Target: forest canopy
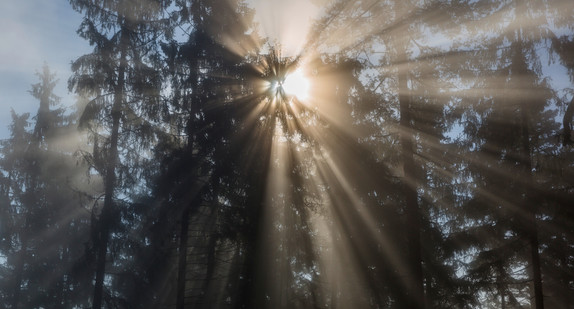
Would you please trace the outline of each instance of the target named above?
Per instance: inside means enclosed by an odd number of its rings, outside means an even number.
[[[36,114],[11,112],[10,137],[0,141],[0,308],[460,308],[574,308],[574,3],[568,0],[485,0],[451,1],[310,0],[304,4],[318,13],[307,23],[287,22],[299,7],[287,10],[285,4],[238,0],[69,0],[67,4],[83,16],[76,35],[91,44],[90,52],[70,59],[72,74],[67,81],[57,80],[48,63],[39,70],[29,93],[37,102]],[[54,86],[64,82],[77,99],[75,106],[63,106]],[[567,73],[555,74],[556,67]]]

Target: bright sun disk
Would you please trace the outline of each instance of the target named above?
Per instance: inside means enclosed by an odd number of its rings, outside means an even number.
[[[308,98],[310,87],[310,83],[301,70],[296,70],[296,71],[286,76],[284,81],[282,84],[283,89],[287,95],[291,95],[296,97],[300,100],[305,100]]]

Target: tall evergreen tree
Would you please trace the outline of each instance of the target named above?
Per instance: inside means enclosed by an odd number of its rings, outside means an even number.
[[[239,229],[236,222],[223,222],[236,210],[222,207],[239,188],[228,188],[230,178],[234,186],[241,186],[237,180],[235,160],[230,152],[230,145],[240,116],[230,112],[235,109],[249,109],[243,106],[248,99],[242,98],[254,96],[249,92],[252,87],[246,80],[246,67],[243,62],[254,46],[249,31],[252,12],[242,1],[221,2],[207,1],[179,1],[173,9],[172,15],[177,25],[185,31],[185,42],[173,40],[161,44],[165,62],[164,73],[166,77],[165,81],[171,91],[166,97],[166,109],[162,111],[162,121],[167,124],[161,139],[155,148],[160,172],[156,176],[157,181],[152,185],[154,197],[159,203],[159,218],[149,218],[163,234],[177,237],[177,270],[168,277],[176,282],[172,291],[177,309],[188,305],[207,306],[212,303],[223,303],[227,297],[229,302],[237,303],[237,294],[226,291],[224,280],[229,280],[229,285],[235,287],[238,283],[229,272],[230,264],[217,261],[231,259],[228,255],[240,246],[237,236],[233,236],[231,231]],[[174,229],[168,222],[175,223],[178,228]]]
[[[445,165],[444,156],[446,151],[441,144],[449,126],[441,122],[449,100],[448,93],[449,63],[452,59],[446,51],[447,46],[438,46],[428,39],[428,33],[439,36],[449,32],[454,24],[463,18],[453,13],[466,9],[465,3],[449,3],[437,1],[431,3],[389,2],[372,1],[352,3],[341,1],[333,5],[331,14],[327,19],[327,29],[320,27],[317,42],[326,42],[346,53],[355,55],[365,63],[366,70],[362,80],[369,80],[366,84],[379,98],[378,116],[368,115],[379,122],[380,129],[372,136],[370,145],[388,149],[378,153],[388,158],[384,161],[391,170],[400,171],[395,175],[402,179],[402,196],[397,204],[404,215],[404,241],[408,244],[404,253],[408,265],[401,267],[406,285],[396,296],[398,302],[405,306],[418,307],[435,306],[440,302],[444,302],[444,298],[438,297],[431,299],[425,296],[432,289],[436,289],[436,282],[441,282],[443,288],[447,289],[453,284],[438,272],[440,261],[433,261],[433,254],[423,255],[421,233],[425,230],[425,235],[441,235],[440,226],[430,221],[433,214],[441,211],[429,200],[433,197],[432,186],[439,183],[440,173],[437,169],[450,167]],[[441,184],[448,187],[451,183],[447,180]],[[435,241],[444,241],[444,237],[440,236]],[[354,38],[340,41],[339,37]],[[364,101],[358,105],[370,105]]]
[[[4,287],[7,298],[6,307],[16,308],[27,301],[22,301],[21,293],[24,276],[24,268],[29,261],[28,255],[30,231],[28,226],[31,214],[34,208],[29,205],[25,204],[24,194],[33,190],[26,183],[30,168],[26,153],[30,143],[30,134],[27,130],[29,114],[19,116],[12,111],[11,138],[3,144],[2,169],[7,175],[4,184],[4,191],[6,195],[6,204],[2,205],[4,215],[4,225],[5,253],[7,264],[12,266],[14,270],[10,277],[9,284]]]
[[[104,285],[110,235],[117,221],[119,202],[116,198],[127,185],[138,187],[134,166],[141,158],[137,157],[139,151],[148,144],[152,129],[151,121],[158,110],[161,86],[159,74],[154,67],[157,47],[156,40],[161,34],[166,21],[161,18],[171,1],[70,1],[73,8],[84,15],[84,19],[78,31],[79,35],[89,41],[94,47],[94,51],[75,60],[72,65],[74,75],[69,81],[70,89],[93,98],[88,104],[81,118],[82,123],[91,128],[93,151],[89,158],[94,169],[102,176],[104,181],[103,204],[95,217],[96,233],[93,240],[96,253],[95,283],[92,308],[102,308],[104,296]]]
[[[483,238],[482,247],[473,264],[474,286],[490,286],[500,306],[516,305],[520,303],[529,303],[525,293],[529,287],[523,283],[526,276],[532,283],[529,293],[533,307],[544,308],[539,239],[540,216],[545,214],[535,189],[541,185],[535,163],[543,149],[550,145],[548,138],[555,129],[550,104],[553,94],[542,75],[541,60],[537,49],[544,45],[546,17],[545,2],[537,1],[521,3],[510,1],[503,6],[498,2],[480,1],[474,4],[478,11],[483,10],[480,15],[496,13],[487,27],[474,29],[481,39],[467,44],[475,44],[475,55],[483,59],[490,59],[478,65],[480,72],[474,81],[475,85],[485,85],[483,91],[468,90],[469,99],[478,98],[468,113],[466,133],[473,136],[467,155],[473,182],[477,186],[472,194],[473,198],[465,210],[467,218],[473,218],[480,224],[468,229],[476,240]],[[517,274],[516,270],[526,266],[530,270]],[[475,242],[468,238],[460,242],[470,244]]]
[[[58,106],[58,97],[54,95],[53,90],[57,82],[46,64],[38,75],[40,82],[32,86],[31,94],[39,100],[40,105],[32,131],[28,131],[28,115],[19,116],[13,113],[12,137],[2,144],[1,170],[8,175],[3,187],[7,204],[2,205],[5,218],[3,235],[7,249],[8,264],[13,266],[12,289],[6,298],[11,302],[4,305],[9,308],[48,306],[70,306],[83,303],[70,294],[70,288],[74,289],[77,295],[81,297],[84,285],[76,281],[80,274],[74,267],[84,252],[77,249],[88,235],[85,225],[82,221],[80,200],[74,191],[83,185],[83,165],[78,165],[73,155],[75,148],[79,146],[77,135],[73,134],[75,127],[74,114],[65,115],[63,108]]]
[[[325,6],[301,55],[284,58],[278,45],[266,44],[258,36],[249,2],[204,0],[70,0],[70,4],[85,17],[77,33],[92,44],[94,51],[73,61],[69,87],[88,101],[77,115],[59,108],[53,90],[56,80],[46,67],[30,93],[41,102],[36,116],[13,114],[10,138],[2,142],[0,153],[0,256],[0,308],[40,307],[311,308],[451,308],[572,307],[574,214],[571,133],[572,103],[559,102],[543,69],[546,56],[555,53],[570,74],[572,9],[565,1],[328,1],[313,1]],[[286,92],[288,76],[292,72],[304,71],[312,86],[307,101]],[[83,133],[73,134],[78,114]],[[86,133],[91,149],[78,144]]]
[[[4,157],[8,174],[20,175],[22,181],[11,180],[13,201],[19,209],[15,212],[21,214],[15,218],[18,246],[14,268],[14,281],[11,308],[17,308],[24,304],[29,304],[31,295],[22,295],[22,288],[23,282],[28,281],[28,289],[35,285],[32,273],[36,271],[43,275],[47,275],[44,270],[33,269],[40,264],[37,260],[45,257],[33,252],[42,248],[42,239],[39,239],[40,232],[47,223],[40,221],[49,211],[46,199],[43,195],[45,187],[42,176],[42,170],[45,163],[49,134],[53,132],[54,127],[58,122],[57,118],[61,116],[61,110],[50,111],[50,107],[56,105],[59,99],[53,92],[56,83],[55,76],[50,72],[48,67],[44,66],[42,74],[38,74],[41,83],[33,85],[31,94],[41,102],[36,118],[34,129],[31,134],[26,131],[26,114],[21,119],[25,121],[18,121],[19,116],[13,115],[14,123],[12,128],[13,134],[11,143],[15,144],[12,153]],[[43,289],[36,285],[39,290]]]

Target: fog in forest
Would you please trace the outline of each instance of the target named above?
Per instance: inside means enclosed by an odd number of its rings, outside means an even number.
[[[37,31],[27,37],[27,30],[6,18],[0,57],[2,123],[0,145],[0,308],[174,308],[397,308],[420,309],[443,308],[574,308],[574,3],[569,0],[469,0],[465,1],[333,0],[71,0],[52,5],[58,25],[30,3],[1,5],[39,18],[21,21]],[[17,95],[22,79],[15,72],[31,65],[26,56],[49,59],[29,73],[35,80]],[[62,56],[78,52],[62,63]],[[71,25],[75,32],[59,31]]]

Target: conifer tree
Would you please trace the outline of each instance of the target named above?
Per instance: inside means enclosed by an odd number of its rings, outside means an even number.
[[[160,106],[159,102],[161,85],[159,73],[154,69],[157,48],[156,41],[163,33],[166,20],[161,18],[171,1],[77,1],[70,1],[73,8],[84,15],[84,19],[78,31],[79,35],[90,42],[94,49],[92,53],[82,56],[73,62],[72,67],[74,74],[69,82],[69,87],[78,93],[89,96],[91,100],[86,107],[81,118],[82,125],[90,128],[93,152],[87,157],[93,168],[104,178],[103,202],[101,208],[94,217],[96,229],[93,241],[96,254],[95,282],[92,306],[98,309],[102,307],[104,296],[104,285],[109,246],[110,234],[118,220],[119,203],[116,197],[127,184],[137,188],[136,164],[142,159],[137,156],[142,148],[149,144],[153,129],[152,122]]]
[[[543,149],[549,146],[549,137],[555,126],[549,107],[554,94],[542,76],[541,59],[536,50],[545,42],[547,17],[543,1],[523,2],[508,1],[504,7],[499,2],[481,1],[473,4],[486,15],[496,12],[495,17],[486,27],[473,29],[481,39],[467,44],[475,44],[475,56],[485,60],[482,64],[475,64],[480,72],[473,82],[483,88],[468,90],[468,99],[478,101],[466,112],[467,122],[465,133],[472,136],[466,159],[469,163],[470,176],[477,187],[471,194],[472,198],[465,208],[467,219],[475,220],[468,228],[470,238],[458,241],[467,245],[476,243],[471,239],[484,238],[470,273],[475,287],[492,289],[495,300],[502,307],[528,303],[537,308],[544,308],[539,239],[540,239],[539,218],[545,211],[541,206],[536,188],[540,186],[539,171],[534,167]],[[528,277],[532,285],[529,292],[527,285],[521,283],[523,277]],[[529,270],[518,274],[516,270],[524,267]],[[482,223],[474,226],[477,221]]]
[[[49,306],[70,306],[83,303],[68,293],[71,286],[75,291],[77,296],[81,298],[85,285],[77,281],[81,272],[76,272],[74,266],[81,258],[83,251],[77,249],[88,235],[81,217],[81,203],[74,191],[85,183],[82,173],[85,166],[77,163],[72,154],[80,144],[75,131],[74,113],[66,114],[58,104],[59,99],[53,92],[57,80],[46,64],[38,75],[40,82],[32,86],[31,94],[39,100],[39,110],[31,122],[28,114],[20,116],[13,113],[12,136],[2,144],[1,170],[8,175],[3,185],[6,203],[1,204],[5,218],[3,236],[9,264],[13,267],[11,290],[4,299],[11,300],[4,305],[11,308]],[[29,122],[34,123],[33,130],[28,130]]]

